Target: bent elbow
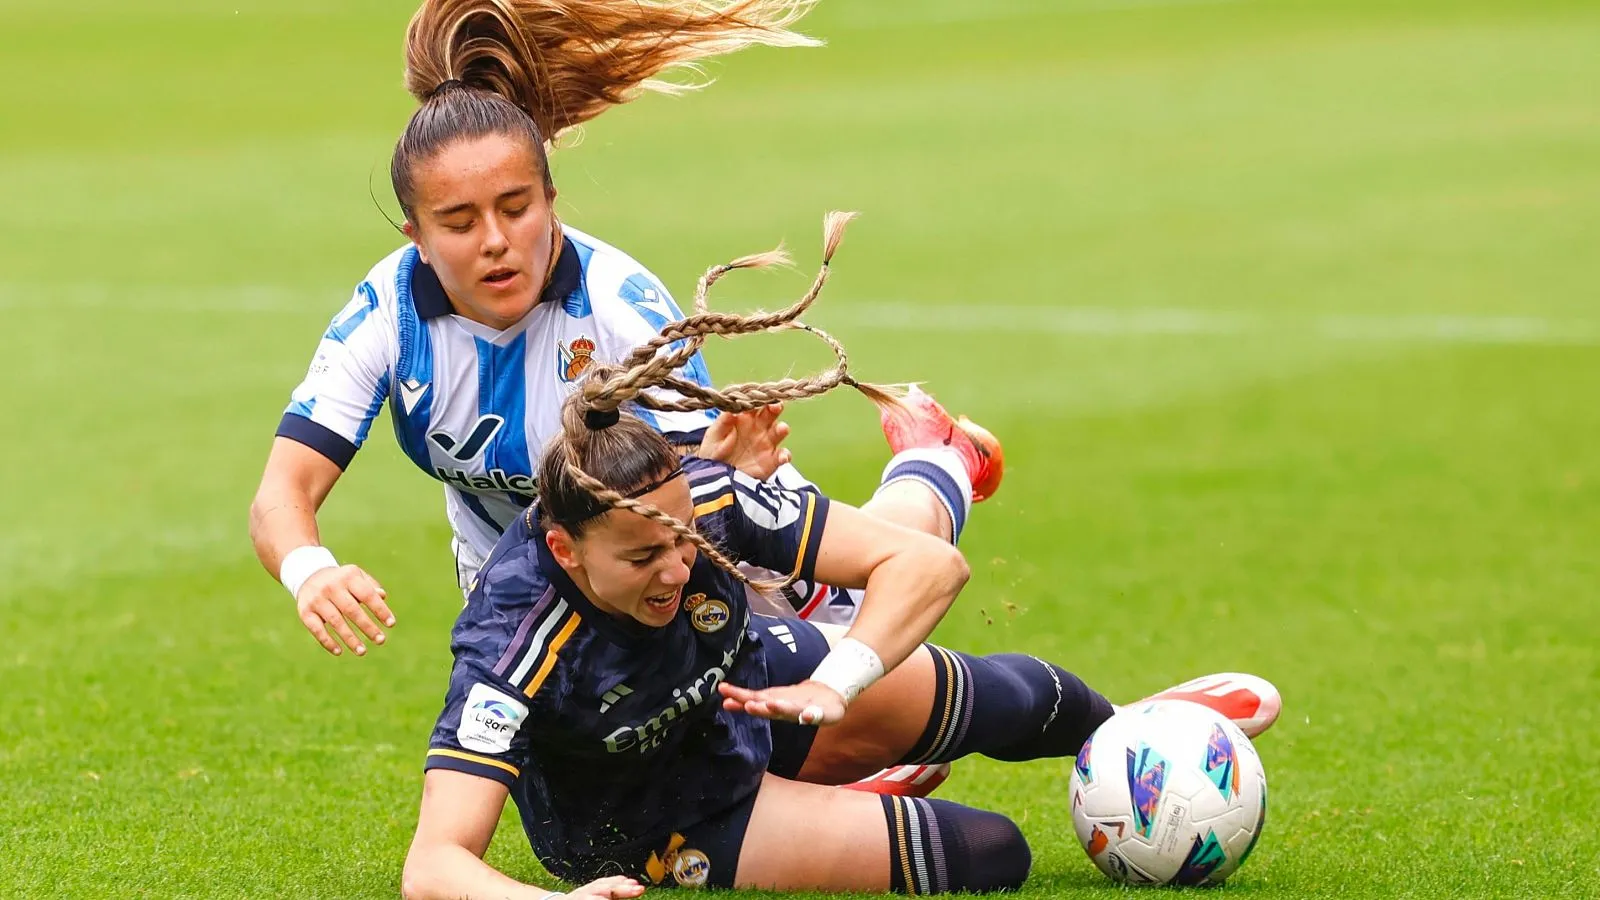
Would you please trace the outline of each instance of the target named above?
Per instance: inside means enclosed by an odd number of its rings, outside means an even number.
[[[402,870],[401,893],[403,900],[428,900],[433,894],[428,890],[425,864],[417,858],[418,854],[414,848],[407,856]]]

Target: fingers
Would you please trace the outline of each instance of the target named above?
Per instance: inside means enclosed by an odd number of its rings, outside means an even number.
[[[769,699],[761,692],[738,687],[724,682],[718,686],[724,698],[722,706],[725,711],[734,712],[742,712],[759,717],[768,718],[774,717],[769,708]]]
[[[381,620],[386,627],[393,627],[396,621],[394,615],[386,603],[386,590],[374,579],[362,570],[359,574],[359,579],[362,584],[362,590],[356,593],[357,598]],[[382,644],[381,635],[373,639]]]
[[[759,692],[737,686],[723,681],[717,686],[723,697],[733,701],[741,705],[746,702],[755,699],[759,696]]]
[[[352,591],[348,591],[336,600],[335,604],[344,617],[369,639],[378,644],[384,643],[385,635],[362,607],[362,599]]]
[[[301,619],[304,626],[323,647],[326,651],[335,656],[341,655],[342,650],[329,634],[322,619],[316,612],[309,610],[302,614]]]
[[[795,702],[773,698],[766,698],[746,703],[742,709],[747,715],[774,720],[796,722],[803,724],[820,724],[825,718],[824,708],[814,704],[803,707]]]
[[[826,711],[823,706],[807,700],[803,703],[765,691],[755,691],[722,682],[718,687],[724,698],[723,709],[730,712],[742,712],[757,717],[790,721],[798,721],[804,724],[820,724],[826,717]],[[812,718],[805,718],[809,712]]]
[[[595,898],[602,900],[621,900],[641,896],[644,892],[644,887],[633,878],[624,876],[611,876],[588,883],[578,890],[568,895],[572,897]]]
[[[356,637],[338,603],[325,599],[317,605],[318,612],[326,624],[331,627],[340,640],[358,656],[364,656],[366,652],[366,645]],[[343,598],[345,605],[352,609],[356,609],[353,598],[345,590]]]
[[[325,576],[320,573],[302,587],[298,605],[302,623],[317,641],[331,654],[338,657],[346,646],[358,656],[365,656],[367,648],[360,635],[377,644],[386,643],[386,635],[369,614],[368,610],[392,627],[396,619],[386,603],[386,592],[380,584],[357,566],[349,565],[328,572]]]

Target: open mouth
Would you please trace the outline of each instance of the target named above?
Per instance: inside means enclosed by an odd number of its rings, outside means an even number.
[[[665,594],[645,598],[645,606],[653,612],[666,613],[670,611],[676,606],[681,592],[681,588]]]
[[[518,270],[506,268],[492,270],[488,275],[481,279],[486,283],[494,285],[501,285],[515,278]]]

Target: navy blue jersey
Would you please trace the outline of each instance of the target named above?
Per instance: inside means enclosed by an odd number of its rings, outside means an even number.
[[[761,638],[751,626],[744,586],[701,555],[693,565],[677,618],[661,629],[611,617],[592,605],[552,558],[538,524],[536,507],[506,531],[482,571],[452,634],[454,665],[446,702],[432,736],[426,767],[452,769],[495,780],[510,787],[533,847],[547,867],[562,877],[585,875],[578,863],[653,842],[742,801],[758,787],[773,746],[767,720],[722,711],[716,685],[726,681],[753,688],[767,687]],[[695,506],[695,527],[733,559],[811,579],[829,502],[815,491],[794,491],[756,481],[720,463],[690,458],[684,464]]]

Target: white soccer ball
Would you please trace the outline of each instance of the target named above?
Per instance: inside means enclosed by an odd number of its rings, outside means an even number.
[[[1248,738],[1228,719],[1196,703],[1167,699],[1128,706],[1101,725],[1081,749],[1070,778],[1071,808],[1076,835],[1097,867],[1119,884],[1219,885],[1243,864],[1261,835],[1266,813],[1266,777],[1260,758]]]

